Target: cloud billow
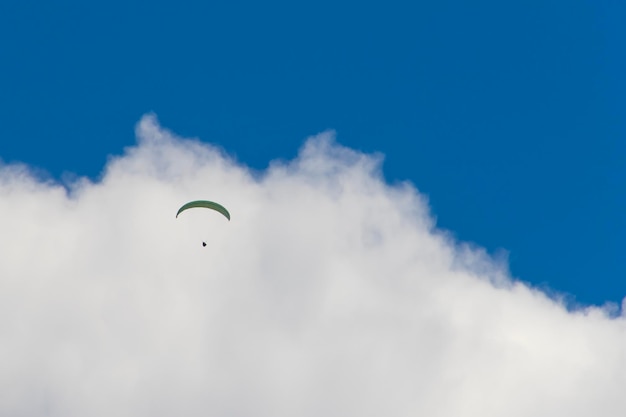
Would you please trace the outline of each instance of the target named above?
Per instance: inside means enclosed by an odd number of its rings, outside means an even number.
[[[389,185],[381,174],[382,158],[341,147],[328,132],[307,140],[295,160],[273,162],[266,171],[254,173],[217,148],[196,140],[182,139],[160,127],[154,115],[146,115],[137,125],[138,144],[108,162],[100,180],[79,179],[64,185],[40,179],[23,166],[0,166],[0,415],[15,416],[303,416],[481,416],[624,416],[626,400],[622,393],[626,361],[625,319],[597,306],[571,311],[540,291],[510,278],[504,261],[490,258],[484,250],[454,241],[449,234],[437,229],[425,198],[409,183]],[[216,200],[230,209],[232,221],[200,208],[174,217],[179,206],[192,199]]]

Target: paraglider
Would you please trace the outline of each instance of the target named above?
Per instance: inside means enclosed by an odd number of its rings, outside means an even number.
[[[193,208],[207,208],[218,212],[228,219],[230,222],[230,214],[226,208],[219,204],[211,201],[203,200],[195,200],[197,201],[192,201],[185,204],[177,211],[176,218],[177,218],[179,214],[186,210]],[[203,241],[201,246],[205,247],[208,245]]]

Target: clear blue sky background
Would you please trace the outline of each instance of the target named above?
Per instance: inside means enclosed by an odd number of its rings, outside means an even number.
[[[110,0],[106,2],[5,0],[0,3],[0,157],[6,162],[21,161],[43,169],[58,179],[69,172],[97,178],[108,154],[118,154],[134,142],[133,127],[143,113],[154,111],[164,126],[180,134],[218,143],[244,163],[263,169],[271,158],[292,158],[305,137],[332,127],[342,144],[369,152],[380,151],[386,155],[384,171],[389,182],[408,179],[429,196],[440,226],[452,231],[460,240],[472,241],[492,251],[502,248],[509,250],[512,274],[524,280],[572,293],[581,303],[620,301],[626,294],[625,230],[626,226],[624,119],[626,59],[626,5],[621,1],[522,0],[518,1],[317,1],[308,3],[289,1],[156,1]]]

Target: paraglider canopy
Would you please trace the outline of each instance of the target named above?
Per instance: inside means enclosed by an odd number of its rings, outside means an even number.
[[[182,212],[188,209],[193,208],[206,208],[214,210],[220,213],[226,217],[230,222],[230,214],[226,208],[219,204],[211,201],[203,200],[195,200],[197,201],[192,201],[183,205],[177,212],[176,217]]]

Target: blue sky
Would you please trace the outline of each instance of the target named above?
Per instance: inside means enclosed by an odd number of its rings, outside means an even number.
[[[379,151],[385,155],[384,175],[391,182],[409,180],[428,196],[439,226],[451,231],[460,240],[471,241],[492,251],[509,250],[511,273],[522,280],[568,292],[584,303],[619,302],[626,294],[624,256],[625,213],[624,122],[624,18],[626,7],[617,1],[597,2],[536,1],[512,2],[485,1],[389,2],[219,2],[54,2],[10,0],[0,3],[0,157],[5,162],[21,161],[44,170],[57,179],[71,173],[97,178],[108,157],[135,143],[133,127],[145,112],[156,112],[162,125],[184,135],[219,144],[245,164],[262,170],[272,158],[293,158],[306,137],[333,128],[340,143],[367,152]]]

